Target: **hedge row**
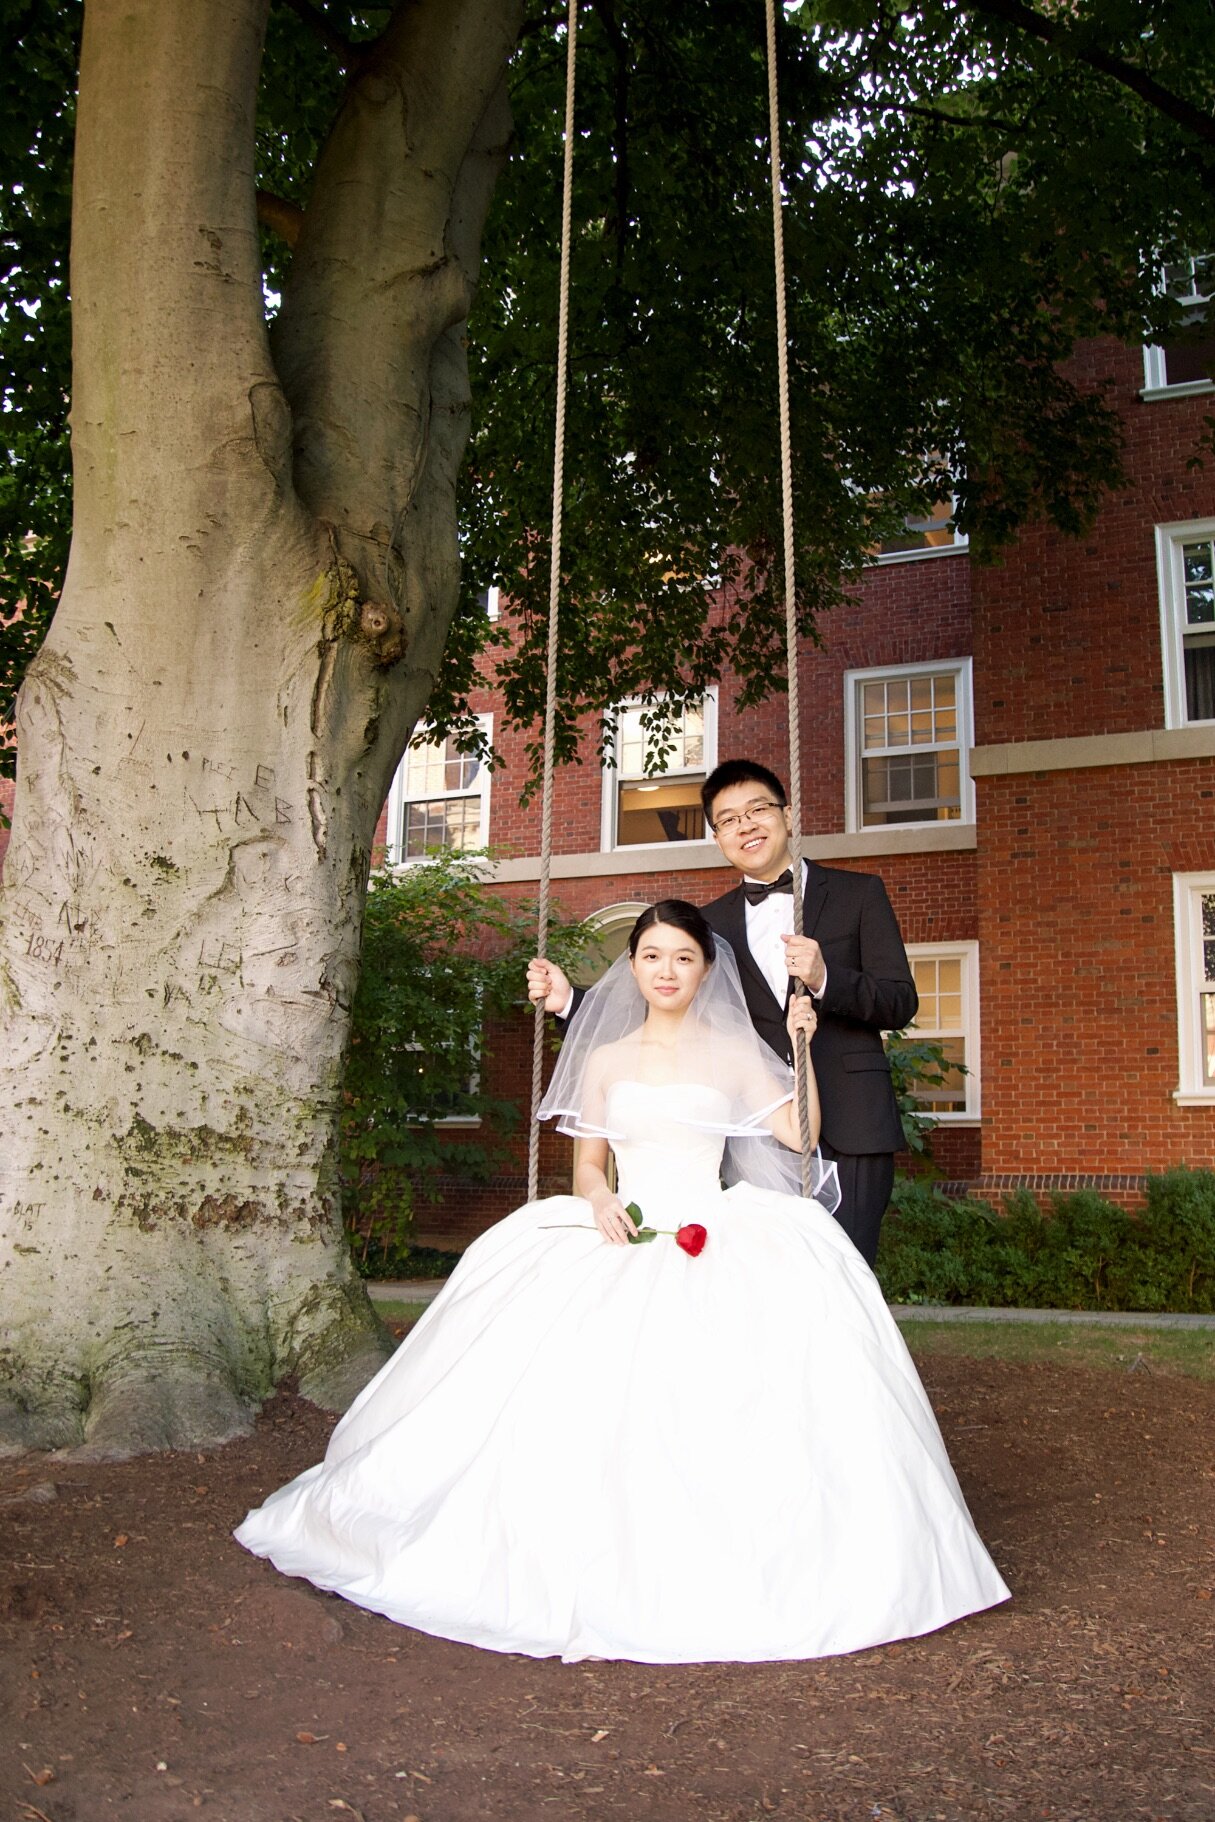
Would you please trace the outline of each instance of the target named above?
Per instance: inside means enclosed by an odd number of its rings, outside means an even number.
[[[1178,1168],[1146,1180],[1146,1207],[1132,1215],[1091,1190],[1055,1195],[1045,1213],[1028,1191],[1008,1196],[1001,1212],[980,1201],[949,1199],[924,1182],[899,1181],[884,1225],[876,1272],[890,1302],[1104,1310],[1215,1312],[1215,1171]]]

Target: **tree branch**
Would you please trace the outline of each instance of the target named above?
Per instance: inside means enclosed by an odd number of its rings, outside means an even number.
[[[257,215],[260,223],[278,235],[291,250],[295,247],[303,221],[303,211],[300,206],[271,192],[259,188],[256,192]]]
[[[483,206],[470,229],[462,224],[468,161],[485,164],[484,206],[509,138],[509,112],[496,106],[520,22],[521,0],[404,0],[355,74],[321,155],[272,337],[275,361],[295,421],[295,486],[307,508],[332,528],[338,552],[356,571],[363,599],[384,604],[412,622],[419,608],[447,591],[446,559],[434,555],[446,542],[455,553],[454,515],[438,539],[428,521],[454,512],[454,475],[440,450],[439,423],[458,418],[460,449],[467,433],[468,389],[460,336],[475,286]]]
[[[1043,16],[1022,0],[967,0],[971,11],[1007,23],[1079,62],[1085,63],[1135,93],[1157,112],[1175,122],[1206,145],[1215,147],[1215,117],[1165,87],[1136,65],[1087,42],[1082,34],[1064,23]]]

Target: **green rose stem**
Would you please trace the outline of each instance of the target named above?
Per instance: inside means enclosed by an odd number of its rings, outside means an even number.
[[[632,1202],[626,1206],[626,1211],[637,1226],[636,1231],[628,1236],[628,1244],[634,1245],[652,1242],[661,1234],[670,1236],[689,1256],[696,1257],[703,1250],[708,1237],[706,1229],[699,1223],[684,1224],[677,1230],[659,1229],[643,1225],[642,1211],[637,1204]],[[575,1230],[600,1231],[592,1224],[548,1224],[541,1231]]]

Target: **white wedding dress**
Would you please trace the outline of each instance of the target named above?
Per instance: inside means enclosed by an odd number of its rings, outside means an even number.
[[[425,1632],[505,1652],[661,1662],[817,1658],[924,1633],[1008,1598],[1008,1590],[974,1529],[924,1390],[874,1277],[837,1224],[816,1204],[747,1185],[719,1188],[720,1138],[682,1123],[678,1114],[704,1115],[712,1088],[619,1082],[609,1091],[622,1198],[638,1202],[647,1225],[670,1230],[695,1219],[709,1230],[704,1252],[691,1258],[669,1238],[622,1248],[602,1241],[582,1198],[560,1196],[524,1206],[481,1236],[399,1350],[337,1425],[325,1459],[275,1494],[240,1525],[237,1540],[284,1571]]]

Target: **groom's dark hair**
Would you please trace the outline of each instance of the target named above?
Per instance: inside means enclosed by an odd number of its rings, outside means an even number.
[[[760,763],[746,759],[736,759],[723,762],[710,773],[701,790],[701,799],[706,821],[713,826],[712,807],[717,796],[727,789],[741,783],[754,782],[763,787],[777,803],[784,807],[788,799],[785,788],[777,775]]]

